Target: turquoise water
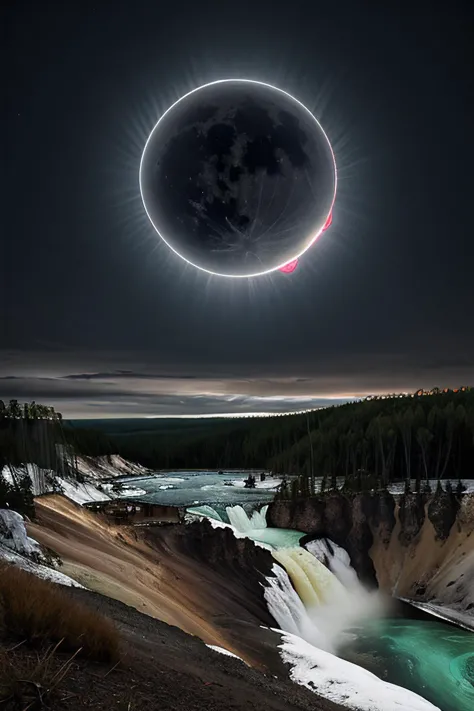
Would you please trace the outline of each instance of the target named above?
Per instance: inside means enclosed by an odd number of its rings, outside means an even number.
[[[139,499],[152,503],[175,506],[211,505],[220,511],[227,506],[239,504],[252,506],[268,503],[273,499],[275,492],[268,488],[243,489],[243,480],[248,477],[248,472],[227,470],[219,474],[214,471],[204,471],[182,470],[181,471],[161,472],[143,477],[120,477],[119,482],[130,482],[147,493]],[[257,481],[257,486],[276,487],[279,481],[267,475],[266,480],[262,485]],[[394,484],[392,491],[403,491],[404,484]],[[317,492],[322,482],[322,478],[317,478],[315,487]],[[240,482],[241,486],[229,486],[228,482]],[[342,486],[344,482],[343,478],[338,478],[338,486]],[[258,480],[260,472],[254,472]]]
[[[139,498],[150,503],[174,506],[186,506],[211,505],[221,511],[223,507],[239,504],[261,504],[268,503],[273,499],[275,491],[270,488],[243,489],[243,480],[247,478],[249,473],[226,471],[221,474],[214,472],[184,471],[162,472],[146,477],[121,477],[119,481],[123,483],[130,482],[147,493]],[[267,487],[276,487],[279,481],[267,476],[266,481],[262,484]],[[242,486],[230,486],[228,482],[240,482]]]
[[[445,711],[474,711],[474,634],[437,621],[427,621],[395,619],[382,619],[351,629],[354,637],[340,653],[342,657],[355,662],[388,681],[414,691]]]
[[[251,539],[271,546],[276,549],[290,548],[299,546],[299,541],[304,534],[298,531],[283,529],[265,528],[267,529],[257,529],[247,532],[246,536]]]
[[[474,634],[439,621],[426,619],[426,615],[407,606],[402,610],[405,617],[396,619],[386,618],[371,621],[347,630],[349,640],[339,652],[340,656],[365,668],[385,680],[413,691],[431,702],[443,711],[474,711]],[[240,510],[240,515],[236,520],[239,529],[248,537],[277,549],[298,547],[303,534],[298,531],[281,529],[253,527],[261,524],[258,516],[248,519]],[[229,516],[225,509],[208,506],[195,507],[195,512],[229,523]],[[407,619],[411,615],[419,616],[423,619]]]
[[[275,549],[288,548],[298,546],[300,540],[305,534],[299,531],[287,529],[267,528],[253,528],[250,524],[246,525],[247,521],[244,521],[244,527],[238,530],[252,540],[263,543],[270,546]],[[195,506],[187,508],[188,513],[202,516],[229,524],[229,519],[225,506],[212,505],[206,505]],[[250,514],[250,511],[246,512]]]

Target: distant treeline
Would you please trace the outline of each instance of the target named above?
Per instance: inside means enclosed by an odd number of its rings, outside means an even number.
[[[21,465],[33,463],[44,469],[56,471],[62,466],[61,450],[57,446],[66,443],[63,432],[61,415],[51,407],[33,402],[21,404],[15,399],[6,404],[0,400],[0,508],[8,507],[27,515],[33,515],[33,500],[30,477],[20,469]],[[3,475],[4,470],[8,476]]]
[[[34,512],[32,486],[31,478],[24,468],[26,464],[34,464],[41,470],[62,476],[81,478],[76,461],[77,455],[82,454],[81,443],[75,442],[74,431],[64,426],[62,416],[52,407],[34,402],[20,403],[15,399],[7,403],[0,400],[0,508],[8,507],[27,515],[32,516]],[[113,445],[103,433],[95,432],[94,437],[99,443],[96,448],[108,454],[107,447]]]
[[[15,399],[6,404],[0,400],[0,472],[6,464],[16,466],[27,463],[36,463],[41,467],[47,469],[55,469],[58,457],[57,444],[65,444],[61,415],[51,407],[39,404],[34,402],[21,404]]]
[[[458,391],[418,393],[413,396],[388,396],[300,414],[265,418],[137,420],[67,422],[52,408],[34,403],[0,402],[0,473],[4,466],[18,467],[26,463],[34,463],[42,468],[74,476],[77,471],[74,458],[79,454],[91,456],[118,454],[152,469],[176,469],[193,468],[226,469],[232,468],[273,470],[276,474],[299,475],[301,492],[311,491],[313,478],[324,477],[328,486],[340,476],[356,485],[363,473],[364,481],[374,481],[379,486],[411,478],[416,480],[474,478],[474,391],[465,388]]]
[[[421,481],[425,479],[474,478],[474,390],[464,387],[456,391],[441,392],[437,390],[427,393],[420,391],[413,396],[387,396],[301,414],[262,418],[199,420],[131,420],[128,428],[123,422],[95,421],[93,430],[82,429],[79,422],[64,427],[68,441],[81,452],[94,455],[116,452],[151,469],[209,468],[215,469],[238,468],[260,468],[311,479],[315,477],[355,477],[360,470],[375,476],[381,485],[410,478]]]

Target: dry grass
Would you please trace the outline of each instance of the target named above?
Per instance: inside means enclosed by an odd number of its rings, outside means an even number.
[[[48,704],[53,700],[60,697],[62,683],[70,672],[72,663],[79,650],[63,663],[57,658],[55,653],[60,643],[42,655],[34,656],[15,651],[0,650],[0,705],[6,704],[8,708],[20,709],[24,711],[32,711],[36,709],[49,708]]]
[[[107,661],[116,661],[119,656],[119,636],[113,624],[106,618],[84,605],[71,599],[60,587],[12,566],[4,565],[0,567],[0,638],[23,641],[40,647],[61,642],[61,651],[76,651],[81,648],[81,653],[96,660]]]

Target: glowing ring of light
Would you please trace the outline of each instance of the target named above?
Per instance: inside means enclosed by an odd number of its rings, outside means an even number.
[[[337,190],[337,169],[334,151],[327,135],[320,123],[309,109],[301,102],[288,92],[265,82],[249,79],[220,79],[202,85],[185,94],[171,105],[161,116],[153,128],[145,144],[140,161],[139,174],[139,185],[142,202],[146,213],[153,227],[162,241],[179,257],[190,265],[203,272],[216,276],[231,278],[251,278],[265,275],[280,270],[289,263],[299,259],[314,243],[325,230],[327,223],[331,217]],[[192,262],[178,252],[162,235],[150,216],[144,199],[142,183],[142,168],[148,145],[160,123],[169,112],[182,101],[196,92],[207,87],[228,82],[237,82],[255,84],[269,88],[286,96],[296,103],[310,115],[326,139],[332,157],[334,169],[334,193],[330,209],[324,224],[305,248],[291,259],[287,259],[281,264],[270,269],[252,274],[223,274],[209,270]]]

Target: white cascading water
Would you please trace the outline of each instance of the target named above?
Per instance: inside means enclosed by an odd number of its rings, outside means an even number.
[[[201,518],[207,518],[221,522],[223,521],[219,513],[212,507],[208,505],[201,505],[197,507],[190,507],[187,511],[190,515]]]
[[[346,550],[324,538],[315,540],[305,544],[305,548],[312,554],[322,563],[326,564],[332,572],[346,588],[353,589],[361,587],[356,571],[352,567],[350,561],[350,557]]]
[[[348,629],[362,620],[380,616],[383,611],[383,602],[378,592],[367,591],[360,583],[352,568],[343,572],[343,563],[340,558],[335,566],[340,570],[340,579],[304,548],[272,552],[274,558],[283,567],[279,569],[276,579],[269,578],[270,588],[265,589],[264,594],[269,610],[283,631],[291,632],[296,626],[297,632],[292,632],[314,645],[335,654],[343,641]],[[288,626],[288,610],[298,610],[294,599],[288,602],[289,595],[299,600],[304,607],[305,615],[297,614],[292,625]],[[343,583],[344,578],[350,581],[350,587],[346,587]]]
[[[278,624],[282,642],[279,646],[283,661],[291,666],[290,677],[295,681],[331,700],[351,709],[370,711],[382,708],[387,711],[441,711],[436,707],[407,689],[386,682],[358,666],[335,656],[349,628],[368,618],[380,617],[383,613],[383,605],[379,593],[366,591],[358,579],[346,551],[327,539],[319,539],[306,544],[305,549],[297,544],[304,534],[290,530],[266,528],[266,507],[249,518],[241,506],[226,508],[230,524],[224,523],[219,515],[212,510],[206,513],[213,527],[230,527],[238,538],[246,537],[270,550],[276,562],[264,588],[264,595],[269,611]],[[195,516],[206,516],[203,506],[187,512]]]
[[[236,537],[247,537],[270,550],[277,564],[273,568],[274,577],[267,578],[268,585],[265,589],[264,594],[269,610],[283,631],[295,634],[321,649],[334,653],[344,638],[345,630],[365,619],[380,616],[384,609],[379,593],[365,590],[351,565],[348,552],[327,539],[321,539],[310,542],[303,548],[297,544],[303,533],[291,530],[267,528],[266,517],[268,505],[255,512],[249,517],[242,506],[226,507],[226,513]],[[207,516],[214,525],[223,520],[210,506],[202,506],[188,511],[196,515]]]
[[[266,516],[268,506],[264,506],[260,511],[257,510],[253,512],[250,519],[241,505],[231,507],[226,507],[226,511],[230,524],[235,528],[242,533],[250,533],[259,530],[267,529]]]

